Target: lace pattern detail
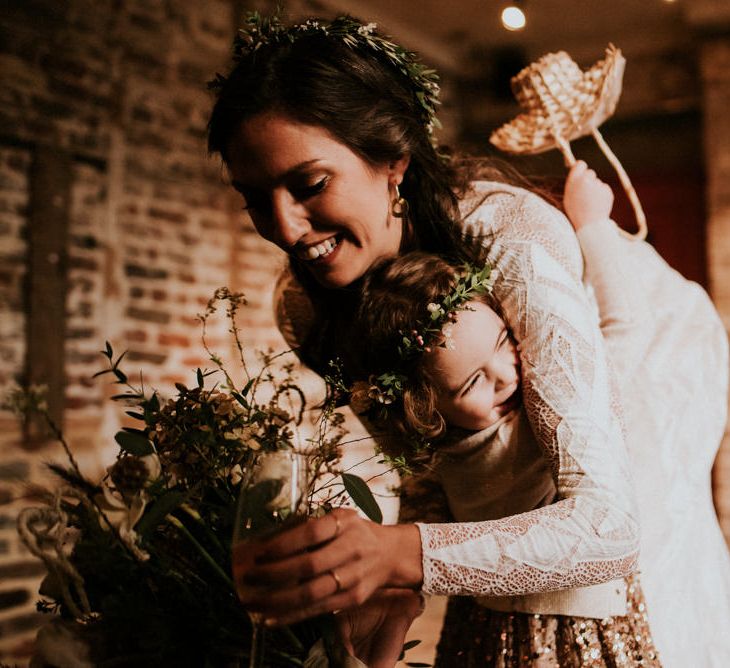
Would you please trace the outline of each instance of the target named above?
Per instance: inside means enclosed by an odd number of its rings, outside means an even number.
[[[464,236],[481,243],[496,275],[494,294],[519,345],[522,367],[524,401],[531,425],[550,465],[558,493],[557,503],[509,518],[472,523],[419,524],[423,547],[424,591],[435,594],[490,595],[518,595],[595,584],[628,575],[636,568],[639,529],[635,519],[634,500],[618,405],[611,390],[612,382],[595,308],[581,282],[583,268],[578,243],[570,224],[558,211],[533,194],[501,184],[479,184],[476,191],[488,194],[479,208],[464,223]]]

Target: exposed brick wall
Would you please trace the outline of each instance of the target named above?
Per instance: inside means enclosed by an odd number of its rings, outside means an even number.
[[[22,368],[25,350],[25,321],[22,291],[25,274],[25,261],[27,246],[23,234],[28,197],[28,181],[27,176],[30,159],[29,151],[21,149],[0,147],[0,307],[2,314],[0,321],[0,386],[5,387]]]
[[[28,251],[25,231],[30,203],[29,176],[36,149],[41,145],[69,154],[73,165],[67,254],[52,261],[67,262],[65,429],[83,468],[93,476],[113,457],[112,435],[119,426],[119,413],[106,398],[119,389],[91,376],[104,365],[98,352],[109,339],[118,353],[127,350],[127,372],[143,371],[146,386],[170,395],[174,381],[191,382],[194,367],[210,365],[200,343],[200,326],[196,318],[216,288],[223,285],[248,293],[252,308],[241,315],[250,348],[283,347],[271,315],[272,280],[284,262],[280,254],[256,236],[233,193],[223,184],[221,165],[206,155],[205,130],[211,101],[204,82],[227,65],[237,3],[226,0],[198,1],[127,0],[123,2],[74,0],[62,3],[41,0],[10,3],[0,16],[0,69],[5,73],[0,87],[0,393],[23,376],[25,348],[25,276]],[[46,481],[43,461],[62,458],[55,443],[29,452],[24,445],[15,419],[0,412],[0,662],[25,663],[38,619],[35,609],[36,592],[43,569],[26,552],[15,535],[15,516],[24,503],[22,481]],[[226,323],[221,319],[211,323],[209,340],[215,349],[232,360]]]
[[[28,196],[28,173],[30,154],[24,149],[0,147],[0,388],[5,388],[22,370],[25,351],[25,319],[22,295],[27,247],[23,235]],[[30,466],[15,450],[20,437],[17,422],[9,416],[0,413],[0,641],[33,618],[32,593],[43,570],[35,560],[30,560],[20,555],[15,536],[15,515],[18,504],[13,502],[16,492],[12,479],[29,474]],[[17,643],[13,640],[10,644],[13,648]]]

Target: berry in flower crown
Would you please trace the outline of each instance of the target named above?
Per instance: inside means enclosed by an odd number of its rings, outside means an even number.
[[[239,62],[254,55],[259,49],[271,45],[293,43],[302,38],[320,35],[340,41],[351,49],[372,53],[375,57],[386,61],[408,79],[413,90],[415,99],[429,134],[441,126],[436,116],[436,108],[440,104],[438,76],[435,70],[426,67],[414,52],[409,51],[379,34],[375,23],[363,23],[349,16],[340,16],[331,21],[310,19],[303,23],[289,26],[282,24],[278,11],[270,16],[263,16],[256,12],[247,13],[243,27],[239,29],[234,41],[234,61]],[[220,91],[226,83],[228,77],[218,74],[207,86],[213,90]]]
[[[425,353],[429,353],[436,347],[455,349],[451,334],[452,323],[456,320],[457,312],[470,309],[468,303],[492,290],[493,282],[490,265],[486,264],[479,269],[467,264],[450,291],[437,300],[424,306],[425,316],[418,320],[408,332],[399,331],[400,338],[397,349],[400,367],[370,377],[368,382],[360,381],[355,382],[350,390],[352,408],[357,413],[369,413],[375,409],[376,413],[369,416],[379,419],[387,419],[388,408],[402,397],[404,387],[408,382],[407,367],[416,358]]]

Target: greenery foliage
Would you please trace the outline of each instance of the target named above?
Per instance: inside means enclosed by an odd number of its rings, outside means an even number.
[[[329,22],[311,19],[301,24],[289,26],[282,23],[278,13],[268,16],[263,16],[257,12],[251,12],[247,16],[234,41],[234,59],[239,60],[249,57],[262,47],[274,44],[292,43],[305,36],[322,35],[339,39],[352,50],[361,49],[385,60],[410,82],[417,104],[429,133],[440,126],[436,114],[439,98],[438,76],[435,70],[427,68],[418,58],[417,54],[407,50],[385,37],[378,34],[374,23],[364,24],[349,16],[340,16]],[[225,85],[226,78],[219,74],[209,84],[210,89],[219,90]]]
[[[61,487],[48,492],[45,507],[24,509],[19,519],[19,531],[27,546],[49,567],[38,609],[56,613],[73,624],[88,647],[95,666],[233,666],[245,663],[249,650],[250,620],[239,602],[231,576],[231,546],[236,500],[246,475],[261,453],[295,448],[295,427],[301,422],[307,399],[293,376],[294,365],[273,354],[260,354],[261,371],[251,375],[246,364],[235,315],[246,299],[223,288],[218,290],[201,317],[204,343],[215,368],[196,371],[193,386],[176,384],[176,395],[166,401],[156,392],[131,384],[109,342],[102,352],[108,367],[96,375],[109,375],[123,390],[112,397],[136,424],[122,429],[114,438],[119,449],[115,462],[99,482],[85,478],[59,428],[48,421],[68,456],[68,466],[51,466],[61,479]],[[345,501],[347,492],[372,520],[383,519],[366,482],[352,473],[339,471],[339,450],[344,436],[343,419],[330,400],[319,409],[316,433],[308,447],[311,487],[307,512],[318,515]],[[330,636],[327,617],[270,632],[267,666],[301,666],[309,648],[318,638]],[[222,301],[246,379],[243,387],[236,386],[217,355],[208,349],[204,326]],[[20,411],[35,410],[49,418],[39,391],[15,393],[10,402]]]

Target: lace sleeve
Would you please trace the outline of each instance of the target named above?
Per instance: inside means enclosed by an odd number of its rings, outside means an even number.
[[[595,311],[581,283],[580,251],[572,228],[562,214],[541,199],[522,190],[506,187],[492,193],[465,223],[465,234],[482,242],[495,273],[494,294],[518,342],[521,358],[524,401],[533,430],[551,466],[558,494],[555,504],[499,520],[448,524],[421,524],[425,592],[453,595],[517,595],[596,584],[627,575],[635,569],[638,547],[638,527],[618,404],[612,396],[605,351]]]

